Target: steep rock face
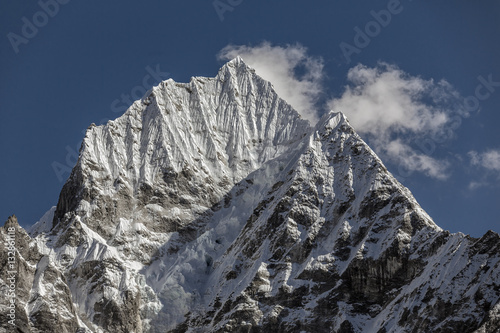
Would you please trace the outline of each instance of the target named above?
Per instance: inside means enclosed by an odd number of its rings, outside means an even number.
[[[478,241],[460,234],[451,235],[437,227],[411,196],[387,171],[380,161],[353,131],[341,114],[330,114],[320,123],[296,155],[295,162],[284,169],[262,193],[266,193],[246,222],[241,233],[221,255],[215,258],[206,273],[208,281],[197,286],[204,304],[201,311],[192,313],[184,328],[194,332],[212,331],[219,332],[267,331],[282,332],[471,332],[489,320],[485,316],[499,302],[499,236],[492,232]],[[250,179],[263,177],[255,172]],[[490,332],[499,328],[492,323]],[[479,248],[489,254],[479,255]],[[187,251],[194,251],[193,247],[186,245]]]
[[[92,332],[444,332],[496,332],[499,326],[500,270],[500,237],[493,231],[478,239],[441,230],[415,201],[410,192],[391,175],[370,148],[358,136],[341,113],[328,113],[313,129],[238,57],[224,66],[215,78],[194,78],[186,84],[165,81],[134,103],[124,115],[104,126],[89,126],[80,153],[80,158],[61,193],[58,204],[31,229],[24,246],[32,252],[19,252],[20,261],[27,262],[25,292],[34,295],[20,300],[28,305],[24,326],[42,331],[55,330],[56,324],[69,331]]]
[[[283,331],[320,330],[326,327],[335,331],[340,330],[342,323],[335,317],[356,318],[356,310],[351,308],[351,304],[362,304],[367,307],[378,304],[382,306],[388,298],[388,292],[407,283],[418,274],[421,267],[419,260],[411,261],[409,255],[413,239],[419,241],[440,230],[422,210],[409,194],[387,171],[380,161],[352,130],[340,113],[322,121],[303,149],[298,160],[287,172],[288,177],[278,180],[264,200],[269,211],[266,215],[256,213],[251,217],[252,223],[245,226],[248,230],[240,236],[231,252],[224,256],[223,260],[233,260],[239,253],[250,254],[241,261],[261,264],[249,268],[248,275],[253,278],[246,283],[248,287],[237,297],[244,296],[247,302],[269,306],[279,304],[278,315],[270,318],[262,317],[265,325],[273,325]],[[231,331],[234,327],[233,321],[239,318],[238,312],[232,312],[227,319],[232,324],[217,323],[216,329]],[[369,308],[361,308],[360,315],[365,317]],[[360,318],[359,322],[366,322],[368,318]]]
[[[75,332],[79,327],[79,319],[71,299],[71,293],[66,283],[64,275],[44,256],[39,252],[36,244],[19,224],[15,216],[11,216],[0,230],[0,241],[4,244],[8,245],[7,250],[0,253],[0,281],[3,297],[0,298],[1,326],[7,332],[46,332],[53,331],[56,327],[58,332]],[[10,311],[13,305],[16,311]],[[13,313],[13,317],[6,315]]]

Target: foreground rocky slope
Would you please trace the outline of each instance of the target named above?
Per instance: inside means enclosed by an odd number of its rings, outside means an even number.
[[[313,129],[238,57],[224,66],[215,78],[194,78],[185,85],[168,80],[155,87],[121,117],[103,126],[90,126],[85,137],[78,162],[61,193],[57,207],[50,211],[26,234],[11,217],[1,232],[2,243],[7,236],[8,225],[16,224],[19,278],[16,319],[19,331],[48,332],[320,332],[498,332],[500,325],[500,236],[492,231],[478,239],[441,230],[358,136],[341,113],[327,113]],[[1,279],[7,281],[7,256],[0,257]],[[9,304],[2,299],[2,312]],[[2,317],[2,328],[9,325]]]

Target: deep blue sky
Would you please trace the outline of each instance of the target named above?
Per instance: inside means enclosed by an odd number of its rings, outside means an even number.
[[[361,52],[352,56],[352,62],[347,64],[338,45],[342,42],[353,44],[355,26],[363,27],[371,20],[370,11],[387,8],[389,1],[359,1],[353,2],[244,0],[220,19],[211,0],[171,1],[72,1],[60,6],[58,13],[39,28],[37,33],[20,44],[16,54],[8,37],[11,32],[22,36],[23,20],[44,19],[38,1],[3,1],[0,5],[0,151],[0,219],[5,221],[10,214],[16,214],[24,227],[32,224],[58,200],[58,195],[69,173],[61,170],[62,182],[54,170],[53,165],[72,166],[85,129],[91,124],[118,117],[120,113],[110,107],[113,101],[133,91],[139,92],[148,68],[158,68],[176,81],[185,82],[192,76],[214,76],[222,63],[215,56],[226,44],[256,45],[265,40],[277,45],[299,43],[308,48],[310,55],[324,58],[328,98],[342,94],[348,69],[360,62],[373,67],[380,60],[396,65],[409,74],[427,79],[446,79],[464,96],[474,95],[479,75],[500,82],[500,3],[496,1],[401,1],[402,11],[391,19]],[[402,183],[409,188],[426,211],[445,229],[479,236],[489,229],[500,231],[500,171],[471,164],[466,154],[472,150],[480,152],[500,148],[500,86],[487,99],[481,102],[480,110],[464,120],[455,133],[455,138],[440,145],[432,157],[455,160],[449,179],[440,181],[415,172]],[[482,185],[475,189],[468,187],[472,181]],[[389,165],[389,169],[397,174],[396,167]]]

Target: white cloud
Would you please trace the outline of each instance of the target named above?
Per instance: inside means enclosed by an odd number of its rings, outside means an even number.
[[[471,181],[468,186],[468,189],[473,191],[477,189],[488,185],[488,183],[483,182]]]
[[[254,68],[261,77],[272,83],[277,93],[300,113],[302,117],[308,120],[314,125],[319,119],[316,105],[318,98],[322,91],[322,87],[321,82],[323,78],[323,62],[321,58],[309,56],[305,47],[299,44],[284,46],[286,47],[274,46],[267,42],[261,44],[256,46],[234,45],[229,45],[222,49],[218,56],[219,59],[228,60],[232,59],[239,55],[250,66]],[[298,71],[302,71],[299,76]]]
[[[470,151],[468,154],[471,160],[471,164],[476,166],[480,166],[486,169],[494,171],[500,171],[500,150],[496,150],[492,149],[482,153],[479,153],[475,151]]]
[[[331,100],[328,105],[331,109],[343,112],[356,130],[367,137],[373,147],[382,158],[389,160],[408,172],[418,171],[438,179],[447,179],[449,163],[429,156],[433,151],[425,152],[412,148],[410,141],[416,138],[425,138],[432,139],[440,136],[445,132],[449,136],[453,113],[465,114],[459,105],[460,95],[453,89],[449,83],[443,80],[436,82],[409,75],[397,67],[386,63],[380,63],[374,69],[363,65],[358,65],[350,69],[347,78],[350,84],[346,87],[342,97]]]
[[[399,171],[402,176],[406,176],[410,173],[414,171],[422,172],[433,178],[444,180],[448,177],[447,171],[450,164],[446,161],[441,161],[433,158],[414,149],[409,145],[404,143],[401,139],[395,139],[386,141],[380,140],[375,144],[382,153],[394,162],[399,163]],[[383,147],[379,146],[386,145]]]
[[[467,154],[470,160],[471,165],[476,166],[474,167],[485,169],[480,171],[480,172],[476,169],[474,173],[475,176],[481,180],[477,181],[471,181],[469,185],[469,190],[475,190],[482,187],[489,187],[496,184],[500,181],[500,149],[491,149],[481,153],[476,151],[469,151]]]

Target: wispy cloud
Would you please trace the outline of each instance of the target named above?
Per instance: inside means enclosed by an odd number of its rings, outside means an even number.
[[[343,112],[357,131],[365,135],[369,140],[374,149],[382,158],[397,164],[402,168],[410,172],[417,171],[437,179],[446,179],[448,175],[449,162],[431,157],[427,154],[412,147],[411,142],[416,138],[437,137],[449,128],[453,113],[459,113],[463,115],[465,111],[460,105],[460,96],[447,81],[443,80],[436,82],[409,75],[397,67],[386,63],[379,63],[377,67],[372,68],[362,65],[357,65],[349,70],[347,79],[349,83],[341,97],[333,99],[328,103],[330,109]]]
[[[218,59],[227,60],[232,59],[239,55],[250,66],[254,68],[261,77],[271,82],[279,96],[285,100],[297,110],[304,118],[308,120],[314,125],[319,120],[318,111],[316,105],[319,97],[323,90],[322,84],[322,80],[324,76],[322,58],[308,55],[307,49],[300,44],[281,46],[274,46],[268,42],[264,42],[256,46],[234,45],[229,45],[222,49],[218,55]]]
[[[469,190],[475,190],[483,187],[487,187],[496,185],[500,180],[500,149],[490,149],[483,152],[471,151],[467,154],[470,160],[470,164],[474,167],[474,174],[477,179],[470,182],[468,186]]]
[[[488,185],[490,183],[485,182],[475,181],[471,181],[468,186],[468,189],[472,191],[477,189]]]
[[[500,150],[491,149],[485,152],[479,153],[476,151],[470,151],[468,154],[472,165],[481,167],[492,171],[496,171],[500,172]]]

